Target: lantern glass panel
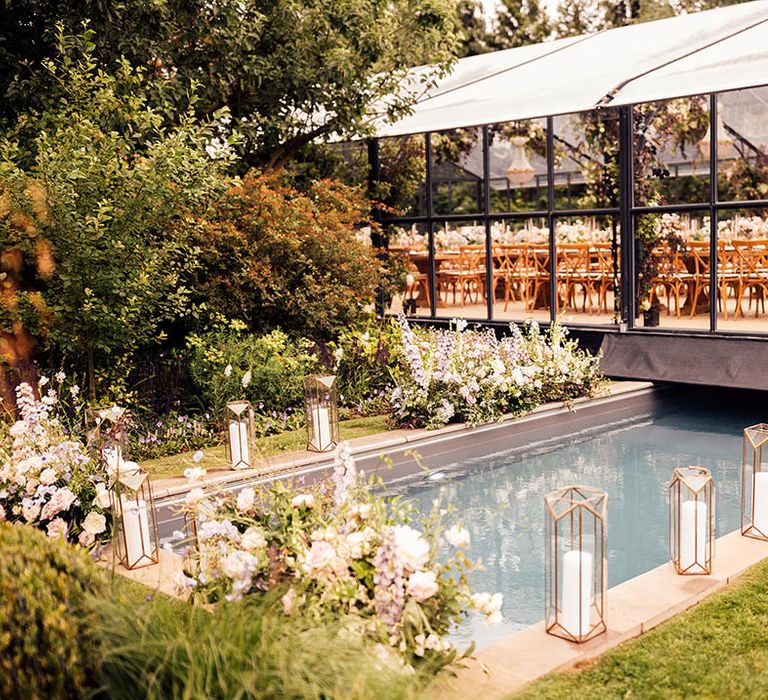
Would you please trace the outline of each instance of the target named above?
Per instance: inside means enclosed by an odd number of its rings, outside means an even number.
[[[590,487],[571,486],[550,493],[545,498],[546,538],[545,605],[545,624],[547,633],[578,643],[586,641],[606,631],[605,604],[607,577],[605,550],[607,493]]]
[[[155,506],[151,483],[148,474],[139,468],[128,471],[118,471],[115,483],[111,493],[113,512],[115,516],[115,544],[119,561],[127,569],[134,569],[158,563],[159,559]]]
[[[337,401],[337,388],[336,377],[332,375],[321,376],[313,375],[304,378],[306,414],[308,438],[308,444],[307,449],[320,452],[328,451],[334,448],[340,440]]]
[[[754,538],[768,540],[768,465],[766,461],[768,457],[768,424],[762,423],[744,429],[742,459],[742,503],[741,507],[742,523],[741,534]]]
[[[254,428],[253,411],[251,405],[248,401],[228,402],[226,409],[226,421],[228,429],[227,438],[227,456],[232,469],[249,469],[252,465],[252,459],[254,452]]]
[[[670,521],[670,551],[671,559],[677,573],[681,575],[711,574],[714,551],[715,529],[715,497],[714,482],[709,470],[696,466],[675,469],[669,491]]]

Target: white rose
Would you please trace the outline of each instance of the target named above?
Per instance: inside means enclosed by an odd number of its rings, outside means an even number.
[[[39,479],[40,483],[47,486],[56,482],[57,476],[55,469],[49,467],[40,472]]]
[[[406,569],[413,571],[418,571],[424,568],[429,560],[430,552],[429,544],[420,532],[406,525],[394,527],[394,536],[395,544],[398,554]]]
[[[261,531],[256,526],[250,526],[241,537],[241,546],[246,550],[251,552],[265,548],[267,544],[267,542]]]
[[[311,494],[300,494],[292,498],[291,504],[293,508],[305,508],[309,509],[314,507],[314,496]]]
[[[96,497],[94,498],[94,502],[98,507],[108,509],[111,505],[110,492],[103,483],[96,484]]]
[[[454,525],[444,533],[446,539],[453,547],[460,548],[468,546],[470,542],[470,538],[468,530],[463,525]]]
[[[251,370],[248,370],[243,376],[241,382],[243,388],[247,388],[250,384],[252,375]]]
[[[68,530],[68,524],[61,518],[55,518],[47,525],[47,535],[50,537],[66,537]]]
[[[93,535],[100,534],[106,530],[106,520],[105,516],[95,511],[91,511],[86,517],[83,522],[83,530]]]
[[[206,475],[207,471],[205,468],[199,467],[194,467],[192,468],[188,468],[183,471],[183,475],[190,483],[194,483],[200,480]]]
[[[434,571],[416,571],[408,578],[407,590],[410,596],[419,602],[423,602],[437,593],[439,588],[436,575]]]
[[[255,499],[255,492],[253,488],[244,488],[238,493],[236,501],[237,509],[244,513],[250,511],[253,507]]]

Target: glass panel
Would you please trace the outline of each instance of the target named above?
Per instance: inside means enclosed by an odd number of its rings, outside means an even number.
[[[410,136],[384,138],[379,140],[380,181],[376,199],[384,204],[385,216],[427,216],[426,195],[426,171],[425,140],[423,135]]]
[[[457,317],[476,319],[487,319],[486,280],[485,228],[480,220],[468,220],[459,222],[434,223],[436,280],[438,296],[437,316],[451,318]]]
[[[718,330],[737,332],[768,332],[768,314],[766,308],[766,298],[768,294],[768,210],[761,209],[720,212],[718,224]]]
[[[709,201],[709,151],[705,137],[709,121],[709,98],[706,94],[693,97],[636,105],[633,110],[634,145],[635,201],[637,206],[689,203],[705,203]]]
[[[638,326],[704,330],[709,330],[710,280],[710,227],[708,213],[685,213],[644,214],[637,217],[635,228],[636,249]]]
[[[718,190],[720,201],[738,201],[768,198],[768,91],[767,87],[725,93],[718,96]]]
[[[518,320],[534,319],[540,322],[550,322],[549,232],[545,218],[532,218],[523,220],[492,222],[491,231],[493,243],[493,291],[494,301],[493,314],[495,320]]]
[[[618,206],[619,113],[616,108],[554,117],[554,163],[555,205],[557,209],[577,209]]]
[[[455,214],[482,213],[484,209],[484,162],[482,148],[482,131],[478,128],[467,128],[433,133],[431,137],[432,149],[432,186],[433,208],[435,214]]]
[[[613,216],[558,219],[555,227],[557,284],[557,319],[566,324],[617,324],[621,313],[619,303],[620,275],[619,251],[620,237],[618,217]]]
[[[497,124],[489,127],[489,138],[490,198],[492,212],[509,212],[547,210],[546,120],[540,119]]]
[[[429,272],[428,235],[427,224],[413,224],[408,226],[391,226],[386,231],[389,241],[388,273],[385,288],[385,292],[389,298],[388,313],[397,314],[402,312],[409,316],[431,316]]]

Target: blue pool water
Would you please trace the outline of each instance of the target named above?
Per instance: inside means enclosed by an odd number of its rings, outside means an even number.
[[[698,464],[711,470],[715,479],[717,536],[729,533],[739,527],[741,440],[743,427],[766,419],[750,406],[709,405],[705,400],[703,405],[687,405],[685,409],[670,407],[660,414],[642,416],[627,422],[602,427],[548,444],[530,445],[522,454],[517,452],[482,456],[460,465],[448,465],[440,482],[408,487],[407,494],[427,511],[436,497],[454,505],[457,519],[471,531],[471,557],[481,557],[487,571],[472,574],[476,590],[504,592],[504,622],[488,629],[478,617],[467,620],[453,638],[462,646],[473,639],[482,648],[544,618],[544,494],[557,488],[574,484],[594,486],[608,492],[607,551],[609,588],[668,561],[668,487],[674,467]]]

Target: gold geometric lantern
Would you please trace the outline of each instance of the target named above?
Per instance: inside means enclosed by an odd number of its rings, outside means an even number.
[[[333,449],[340,440],[337,401],[336,377],[332,375],[314,375],[304,377],[305,402],[308,438],[307,450],[323,452]]]
[[[247,401],[237,401],[226,403],[226,420],[228,427],[227,454],[232,469],[249,469],[252,465],[252,456],[254,449],[254,418],[251,404]]]
[[[578,643],[584,642],[606,631],[605,606],[606,599],[607,569],[605,553],[607,494],[595,488],[580,486],[571,486],[549,493],[545,498],[546,538],[545,583],[545,626],[547,633]]]
[[[669,491],[670,525],[670,555],[676,571],[679,575],[711,574],[714,552],[715,530],[715,493],[714,482],[709,470],[696,466],[689,466],[675,469]]]
[[[121,564],[127,569],[134,569],[158,563],[159,559],[155,505],[151,482],[148,474],[134,463],[124,463],[119,459],[115,482],[110,493],[111,503],[115,524],[115,536],[117,556]]]
[[[761,423],[744,429],[742,457],[742,474],[741,531],[742,535],[758,539],[768,540],[768,464],[764,464],[763,451],[768,445],[768,424]]]

